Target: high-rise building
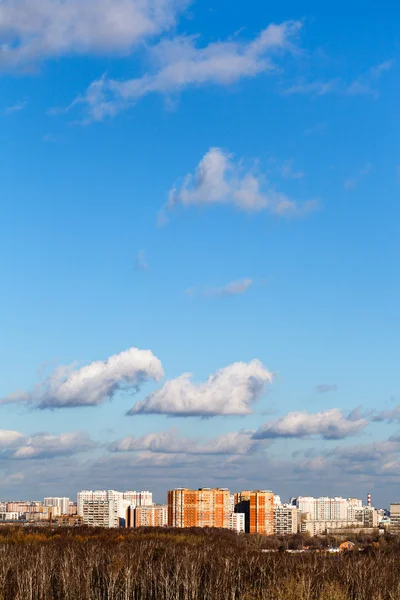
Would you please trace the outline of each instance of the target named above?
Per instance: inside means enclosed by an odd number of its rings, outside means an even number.
[[[69,513],[69,498],[63,497],[46,497],[48,498],[44,498],[44,506],[47,507],[59,507],[60,511],[60,515],[68,515]]]
[[[127,527],[165,527],[168,523],[168,505],[154,505],[148,506],[144,505],[142,506],[129,506],[127,510]]]
[[[235,499],[235,512],[241,512],[245,514],[246,526],[246,532],[251,533],[256,533],[266,535],[274,535],[274,495],[271,491],[263,490],[246,490],[234,495]]]
[[[390,532],[395,534],[399,534],[400,532],[400,503],[391,503],[390,506]]]
[[[234,531],[238,533],[242,533],[245,532],[245,514],[243,513],[231,513],[230,516],[230,524],[229,528]]]
[[[131,491],[121,492],[114,490],[99,490],[95,491],[89,490],[81,490],[77,496],[77,514],[83,516],[83,504],[85,501],[98,500],[114,500],[117,504],[120,518],[125,519],[126,513],[127,506],[147,506],[152,505],[152,493],[148,491],[139,491],[141,492]]]
[[[84,502],[98,500],[108,501],[108,496],[107,491],[103,490],[98,490],[94,491],[90,490],[83,490],[77,493],[77,514],[83,517],[83,506]]]
[[[319,521],[351,521],[355,520],[355,511],[362,507],[362,501],[358,499],[354,498],[347,499],[339,497],[329,498],[331,497],[320,497],[318,498],[301,496],[296,499],[296,506],[303,514],[308,515],[308,520]]]
[[[119,518],[117,501],[111,500],[93,499],[95,500],[84,500],[82,507],[82,512],[83,522],[85,525],[110,528],[119,527]]]
[[[131,506],[150,506],[153,504],[152,493],[148,491],[142,491],[138,492],[134,491],[127,491],[123,493],[123,500],[129,500]]]
[[[274,506],[274,535],[288,535],[298,533],[300,526],[300,512],[295,506],[288,504],[282,504]]]
[[[197,490],[190,490],[186,488],[180,488],[168,491],[168,524],[173,527],[214,527],[229,528],[231,510],[230,493],[228,489],[222,488],[201,488]]]

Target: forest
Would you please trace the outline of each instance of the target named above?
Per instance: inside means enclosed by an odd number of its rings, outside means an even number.
[[[354,535],[355,551],[332,554],[323,550],[342,541],[332,538],[312,538],[300,535],[283,538],[273,538],[235,533],[224,530],[128,529],[108,530],[81,528],[38,528],[2,526],[0,530],[0,600],[259,600],[400,600],[400,539],[388,534],[371,538]],[[310,548],[307,552],[295,554],[284,551],[304,547]]]

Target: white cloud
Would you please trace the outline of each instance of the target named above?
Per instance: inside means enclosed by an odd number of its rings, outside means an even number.
[[[276,67],[272,59],[273,55],[294,50],[294,42],[301,25],[299,21],[288,21],[280,24],[270,24],[253,40],[245,42],[234,40],[220,41],[202,47],[198,43],[198,36],[183,36],[163,40],[157,45],[150,49],[149,54],[152,70],[141,77],[128,80],[117,81],[104,76],[91,84],[84,96],[78,98],[72,105],[84,104],[88,112],[88,120],[100,120],[130,106],[146,95],[154,93],[167,95],[181,91],[191,86],[210,85],[208,84],[227,86],[246,78],[254,77],[260,74],[275,71]]]
[[[166,414],[185,417],[190,416],[242,415],[251,414],[252,404],[258,400],[264,391],[267,384],[272,382],[273,374],[266,369],[259,360],[255,359],[248,363],[238,362],[221,369],[209,377],[205,383],[196,384],[191,381],[192,374],[187,373],[173,380],[167,381],[161,389],[148,396],[145,400],[134,405],[128,414]]]
[[[92,449],[96,445],[86,434],[79,432],[66,433],[58,435],[44,433],[28,436],[16,431],[0,430],[0,459],[14,459],[19,460],[39,458],[52,458],[58,456],[67,456]]]
[[[8,430],[0,430],[0,449],[4,449],[19,443],[23,440],[25,436],[21,433],[16,431]]]
[[[110,357],[105,361],[97,361],[76,370],[75,365],[68,367],[60,367],[56,369],[40,384],[29,394],[22,392],[19,398],[15,393],[1,400],[2,404],[19,402],[31,402],[40,408],[55,408],[99,405],[112,398],[117,391],[129,389],[134,390],[144,382],[151,379],[158,381],[164,374],[160,360],[150,351],[131,348],[124,352]]]
[[[15,451],[11,452],[9,458],[21,460],[30,459],[36,459],[51,458],[59,456],[67,456],[92,449],[96,444],[90,440],[86,434],[77,432],[65,433],[60,435],[40,434],[27,438],[24,444],[17,448]]]
[[[254,431],[243,430],[222,435],[202,443],[197,440],[181,436],[175,427],[167,431],[147,434],[137,438],[130,436],[124,438],[110,445],[109,450],[113,452],[145,452],[167,454],[204,455],[243,455],[254,451],[262,446],[262,444],[252,439]]]
[[[181,185],[173,188],[170,192],[168,201],[161,213],[161,222],[165,222],[167,213],[179,206],[187,207],[195,205],[222,205],[226,204],[235,206],[237,209],[251,213],[266,210],[279,216],[299,216],[315,209],[318,204],[314,201],[299,203],[290,199],[284,194],[276,191],[264,176],[248,171],[244,171],[240,161],[235,161],[232,155],[217,147],[212,147],[202,158],[195,171],[194,175],[190,174],[186,175]]]
[[[205,288],[198,293],[204,296],[232,296],[241,295],[245,293],[254,283],[253,279],[248,278],[240,280],[233,281],[221,287],[211,288]],[[185,293],[189,296],[195,296],[199,291],[194,287],[186,289]]]
[[[372,415],[371,420],[375,422],[386,422],[390,423],[400,421],[400,403],[392,409],[384,410],[385,411],[380,411]]]
[[[344,189],[348,190],[355,189],[360,182],[365,178],[372,172],[373,168],[371,163],[368,163],[358,171],[354,176],[347,178],[344,182]]]
[[[4,115],[8,115],[21,111],[25,109],[27,105],[27,101],[22,101],[24,102],[20,102],[8,107],[4,110]]]
[[[327,440],[336,439],[342,439],[356,434],[360,432],[366,427],[367,423],[365,419],[359,418],[353,419],[351,415],[346,418],[339,409],[332,409],[326,411],[317,413],[299,412],[292,412],[276,420],[265,424],[258,429],[254,436],[255,439],[294,438],[302,438],[308,436],[317,435]]]
[[[330,93],[346,94],[351,95],[370,95],[376,97],[380,95],[374,86],[383,74],[391,70],[395,63],[395,60],[388,60],[384,62],[372,67],[351,81],[347,81],[341,77],[338,77],[326,80],[320,80],[309,82],[302,80],[292,85],[284,91],[287,94],[312,94],[318,96],[323,96]]]
[[[149,265],[146,258],[145,252],[142,250],[137,253],[135,261],[135,269],[139,271],[146,271],[149,269]]]
[[[293,166],[293,160],[289,160],[284,163],[281,167],[281,173],[284,178],[291,179],[301,179],[305,176],[303,171],[295,170]]]
[[[95,53],[105,55],[113,52],[128,53],[135,44],[150,36],[158,34],[174,25],[177,13],[187,4],[182,0],[3,0],[0,4],[0,35],[2,42],[0,49],[0,67],[12,67],[26,64],[41,59],[76,53],[80,54]]]

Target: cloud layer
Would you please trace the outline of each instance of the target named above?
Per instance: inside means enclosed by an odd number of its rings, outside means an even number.
[[[284,194],[275,190],[265,177],[255,172],[243,170],[240,161],[235,161],[232,155],[220,148],[214,146],[203,156],[194,173],[186,175],[181,185],[174,187],[170,192],[168,201],[160,215],[161,222],[165,221],[168,213],[179,206],[186,207],[197,205],[207,206],[214,205],[231,205],[242,211],[251,213],[267,210],[275,215],[288,217],[299,216],[316,209],[317,205],[316,201],[309,201],[301,204],[289,198]]]
[[[0,36],[3,42],[0,48],[0,66],[10,67],[22,65],[41,59],[74,53],[89,53],[108,54],[113,52],[126,53],[136,44],[145,38],[160,33],[173,25],[178,11],[187,4],[182,0],[3,0],[0,4]]]
[[[96,444],[90,440],[87,434],[79,432],[65,433],[57,435],[42,433],[31,436],[26,436],[20,432],[14,431],[0,430],[0,459],[26,460],[29,459],[45,459],[63,456],[68,456],[89,450],[95,447]]]
[[[272,58],[279,53],[292,51],[301,23],[297,21],[289,21],[279,24],[271,24],[252,40],[244,42],[237,40],[220,41],[204,46],[200,46],[198,36],[182,36],[164,40],[149,50],[149,57],[152,67],[151,71],[138,78],[119,81],[104,76],[90,85],[85,94],[77,99],[74,104],[84,104],[87,110],[89,120],[101,120],[130,106],[146,95],[155,93],[166,95],[179,92],[191,86],[199,86],[208,84],[225,86],[230,85],[244,78],[254,77],[260,73],[273,72],[276,68]]]
[[[187,373],[173,380],[167,381],[161,389],[151,394],[143,401],[138,403],[130,410],[128,414],[165,414],[185,417],[190,416],[206,417],[221,415],[244,415],[252,413],[252,404],[258,400],[264,391],[267,384],[272,382],[273,375],[264,367],[260,361],[255,359],[248,363],[238,362],[219,370],[208,378],[206,382],[198,384],[192,383],[191,379],[192,375]]]
[[[292,412],[272,422],[267,423],[260,427],[253,437],[257,439],[292,438],[301,438],[314,435],[319,436],[326,440],[341,439],[360,433],[368,424],[367,420],[360,418],[353,418],[352,414],[346,418],[341,411],[337,408],[318,413],[298,412]]]
[[[128,436],[108,446],[110,451],[119,453],[128,452],[146,452],[166,454],[211,455],[242,455],[252,452],[261,447],[261,443],[252,439],[253,431],[242,430],[237,432],[233,432],[219,436],[206,442],[200,443],[194,439],[180,436],[176,427],[164,432],[152,433],[139,437]]]
[[[164,373],[160,360],[150,351],[131,348],[121,353],[112,356],[105,361],[97,361],[76,370],[75,366],[57,368],[40,384],[30,393],[15,393],[2,399],[1,404],[20,402],[29,402],[41,409],[86,406],[95,406],[101,404],[110,399],[120,390],[135,390],[143,383],[149,380],[159,380],[163,377]]]

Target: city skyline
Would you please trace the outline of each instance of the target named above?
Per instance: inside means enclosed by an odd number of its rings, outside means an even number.
[[[3,0],[0,6],[1,164],[0,270],[3,292],[0,296],[0,458],[1,496],[19,498],[58,494],[72,498],[79,489],[150,488],[158,501],[169,488],[222,485],[237,490],[273,489],[283,497],[307,495],[373,496],[379,507],[400,500],[400,406],[397,349],[399,279],[397,273],[400,167],[398,104],[399,38],[395,7],[375,14],[353,10],[340,1],[333,14],[314,0],[269,7],[259,0],[229,8],[184,0],[64,0]]]

